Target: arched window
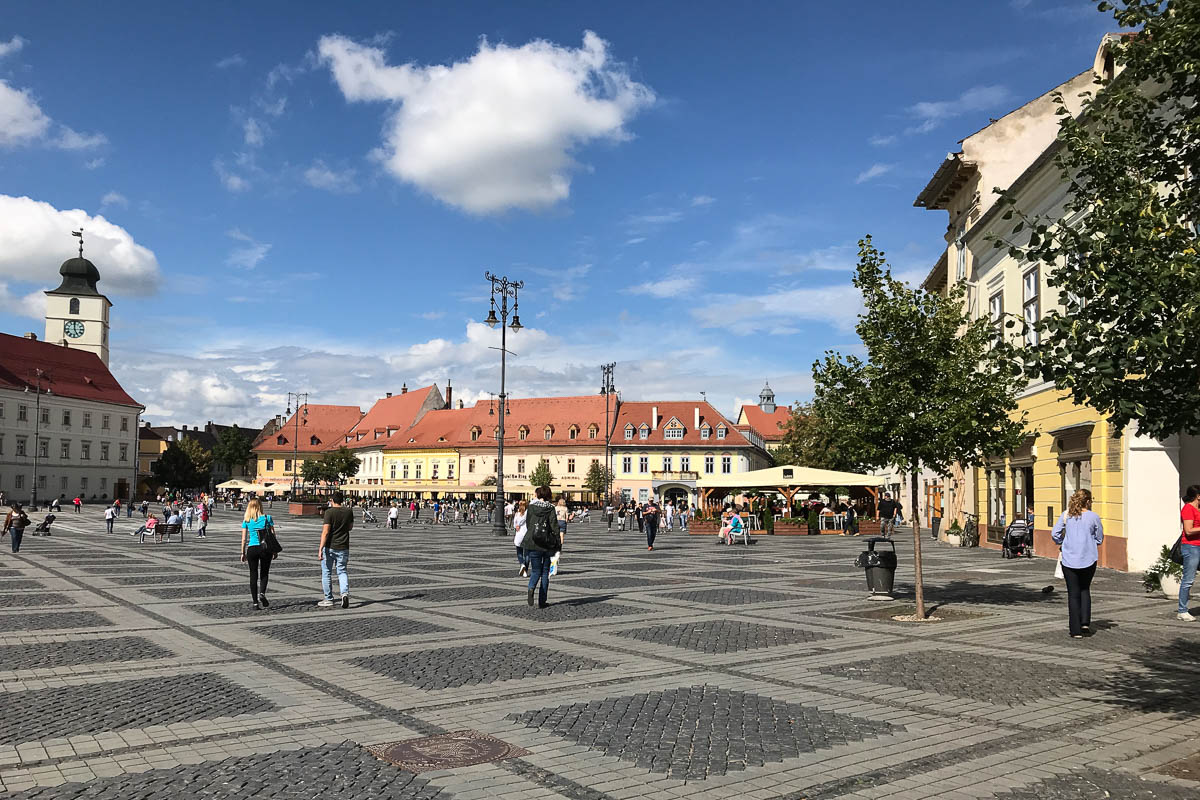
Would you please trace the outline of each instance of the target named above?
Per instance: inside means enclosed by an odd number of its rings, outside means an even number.
[[[476,426],[471,428],[470,435],[470,441],[477,441],[479,437],[480,433],[480,429]]]
[[[544,440],[551,440],[553,435],[553,428],[550,424],[544,427]]]
[[[78,298],[71,298],[69,302],[69,313],[77,316],[80,312],[80,302]]]
[[[526,440],[529,432],[526,426],[522,425],[518,431],[518,438],[522,441]]]
[[[598,428],[595,424],[591,424],[588,429],[588,438],[592,439],[596,438],[598,432]]]

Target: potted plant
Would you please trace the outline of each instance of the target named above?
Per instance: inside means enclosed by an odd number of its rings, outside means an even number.
[[[1148,593],[1160,589],[1168,599],[1178,598],[1182,574],[1182,565],[1176,563],[1170,559],[1170,548],[1165,545],[1161,549],[1159,558],[1143,574],[1143,586]]]
[[[815,507],[809,509],[807,517],[807,527],[809,535],[816,535],[820,533],[820,517],[819,513]]]
[[[959,522],[956,518],[948,528],[945,535],[946,542],[954,546],[960,546],[963,531]]]

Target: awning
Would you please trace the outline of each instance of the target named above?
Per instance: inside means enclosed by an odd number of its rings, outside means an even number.
[[[262,489],[263,485],[258,484],[238,479],[232,479],[216,485],[216,489],[229,490],[236,490],[245,491]]]
[[[702,474],[697,482],[697,487],[703,489],[719,488],[768,489],[787,487],[803,488],[829,486],[884,486],[887,479],[878,476],[787,465],[746,472],[710,475]]]

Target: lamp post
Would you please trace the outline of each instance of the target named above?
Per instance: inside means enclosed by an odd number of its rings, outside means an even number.
[[[286,412],[290,417],[293,401],[295,402],[296,413],[294,419],[293,451],[292,468],[292,483],[290,499],[294,500],[297,490],[297,463],[300,421],[302,414],[306,421],[308,410],[308,393],[289,392],[287,396],[288,407]]]
[[[40,397],[44,394],[51,394],[50,385],[52,379],[48,373],[39,368],[35,368],[32,384],[27,384],[25,391],[28,392],[31,385],[35,392],[35,431],[33,457],[33,474],[31,490],[31,506],[33,510],[37,510],[38,500],[37,496],[39,473],[39,462],[41,445],[40,434],[41,415],[40,410]],[[43,389],[43,380],[46,384]]]
[[[507,411],[507,397],[505,385],[506,371],[506,332],[509,327],[515,333],[523,327],[519,321],[518,306],[518,290],[524,287],[523,281],[511,281],[505,276],[496,276],[485,270],[485,277],[491,284],[490,311],[484,322],[490,327],[500,326],[501,334],[501,377],[500,384],[497,447],[495,511],[493,529],[495,535],[504,536],[507,532],[504,516],[505,499],[504,494],[503,450],[505,430],[505,418]],[[512,323],[508,324],[510,296],[512,300]],[[497,297],[500,301],[500,315],[497,319]]]
[[[615,390],[613,382],[613,371],[615,367],[615,362],[602,365],[602,385],[600,393],[605,396],[606,406],[605,445],[605,482],[606,486],[605,495],[602,502],[607,504],[612,493],[611,476],[611,426],[609,420],[609,399]]]

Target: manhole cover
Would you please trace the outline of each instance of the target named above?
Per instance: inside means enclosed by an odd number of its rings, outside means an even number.
[[[527,751],[477,731],[465,730],[440,735],[372,746],[367,749],[383,760],[415,773],[468,766],[526,755]]]

